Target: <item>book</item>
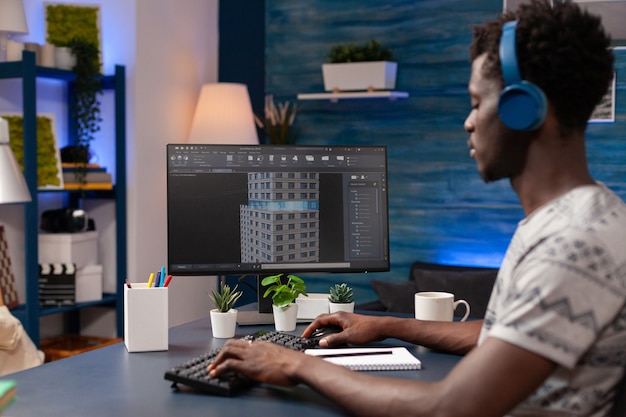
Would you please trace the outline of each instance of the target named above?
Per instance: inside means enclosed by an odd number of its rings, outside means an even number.
[[[96,163],[86,163],[88,164],[83,163],[63,162],[61,163],[63,169],[68,168],[79,168],[83,169],[88,168],[100,168],[100,165]]]
[[[322,349],[309,349],[305,350],[305,354],[320,357],[332,363],[343,366],[356,371],[376,371],[399,370],[417,370],[421,369],[421,361],[412,354],[409,350],[404,347],[392,347],[388,348],[344,348]]]
[[[97,166],[93,167],[73,166],[68,167],[63,165],[62,169],[63,173],[76,172],[106,172],[106,167]]]
[[[12,380],[0,380],[0,414],[7,407],[15,400],[16,382]]]
[[[67,172],[63,169],[63,175],[64,183],[79,183],[82,181],[88,183],[112,183],[112,174],[105,172],[92,172],[90,171],[85,173],[71,172]]]
[[[64,189],[69,190],[109,190],[113,189],[112,183],[88,183],[84,184],[78,183],[64,183]]]

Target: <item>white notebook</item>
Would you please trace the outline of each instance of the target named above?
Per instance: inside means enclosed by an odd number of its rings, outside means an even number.
[[[417,370],[421,369],[421,361],[412,354],[404,347],[392,347],[388,348],[345,348],[323,349],[308,349],[304,352],[309,355],[321,357],[328,361],[348,368],[357,371],[409,370]]]

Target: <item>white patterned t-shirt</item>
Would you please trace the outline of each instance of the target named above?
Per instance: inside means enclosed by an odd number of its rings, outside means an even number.
[[[602,184],[579,187],[543,206],[519,223],[506,254],[490,299],[479,343],[490,337],[495,337],[543,356],[557,363],[557,369],[537,390],[510,414],[516,416],[605,416],[612,405],[615,386],[621,379],[626,362],[626,206],[622,200]]]

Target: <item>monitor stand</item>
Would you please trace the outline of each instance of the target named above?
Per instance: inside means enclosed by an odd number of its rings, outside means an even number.
[[[238,308],[237,317],[237,325],[255,325],[274,324],[273,313],[262,313],[258,311],[258,303],[252,303],[246,305],[241,308]],[[246,309],[250,307],[250,310]]]
[[[262,297],[264,290],[261,285],[262,276],[257,276],[257,303],[252,303],[238,308],[237,321],[238,325],[254,325],[273,324],[274,322],[272,310],[272,301],[270,297],[266,298]]]

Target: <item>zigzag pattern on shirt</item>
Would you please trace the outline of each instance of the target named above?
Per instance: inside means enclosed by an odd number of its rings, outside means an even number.
[[[541,329],[532,329],[526,332],[527,335],[534,338],[538,340],[543,344],[549,344],[552,348],[560,350],[564,352],[569,355],[579,356],[583,353],[578,347],[573,345],[569,340],[563,338],[556,334],[545,331]]]
[[[590,310],[579,314],[573,314],[569,298],[563,298],[553,302],[549,302],[543,299],[540,304],[541,308],[545,311],[551,311],[567,319],[572,323],[577,324],[585,328],[591,329],[596,334],[599,330],[593,311]]]
[[[524,302],[531,302],[537,299],[539,300],[539,307],[545,312],[552,312],[568,320],[572,323],[590,329],[596,334],[599,330],[593,311],[590,310],[579,314],[573,314],[570,301],[566,296],[551,302],[541,299],[541,289],[538,287],[533,287],[525,291],[509,294],[509,299],[521,300]]]

